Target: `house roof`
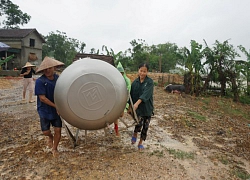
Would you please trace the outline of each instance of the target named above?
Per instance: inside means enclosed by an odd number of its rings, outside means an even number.
[[[115,65],[114,62],[114,58],[112,56],[104,55],[90,54],[86,54],[78,53],[73,60],[74,61],[75,61],[82,58],[86,58],[88,57],[92,59],[99,59],[109,63],[114,66]]]
[[[0,38],[19,38],[21,39],[25,37],[34,32],[35,33],[42,39],[43,43],[45,43],[45,42],[44,38],[40,35],[36,29],[0,29]]]

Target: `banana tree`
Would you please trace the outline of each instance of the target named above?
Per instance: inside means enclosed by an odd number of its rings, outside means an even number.
[[[106,55],[111,56],[113,57],[115,65],[119,64],[118,63],[118,59],[119,57],[122,53],[122,51],[120,51],[116,54],[111,47],[109,52],[107,45],[106,47],[104,44],[102,47],[102,51],[106,50],[104,51],[106,51]]]
[[[194,92],[197,97],[199,95],[201,88],[201,79],[200,72],[201,74],[204,70],[203,66],[201,62],[201,61],[203,57],[202,45],[198,44],[196,41],[192,40],[191,41],[191,50],[190,50],[185,47],[180,51],[182,51],[182,55],[183,63],[187,71],[184,76],[184,83],[187,90],[186,91],[187,93],[194,94]]]
[[[247,94],[250,95],[250,49],[248,53],[247,50],[241,45],[239,46],[238,46],[241,51],[246,55],[247,59],[247,61],[244,61],[245,66],[243,68],[242,74],[246,77],[247,83]]]
[[[14,54],[12,55],[7,57],[3,60],[0,61],[0,67],[4,64],[13,59],[14,58]]]
[[[87,45],[83,42],[81,42],[80,45],[79,49],[80,53],[84,53],[84,49],[86,46]]]
[[[215,52],[208,46],[206,41],[204,39],[204,42],[206,46],[203,50],[204,58],[205,56],[205,61],[202,65],[207,67],[207,73],[206,71],[207,77],[206,75],[205,81],[203,85],[202,91],[206,91],[208,87],[208,86],[211,81],[216,82],[218,81],[218,74],[216,70],[216,65]]]
[[[218,81],[220,82],[221,86],[221,96],[225,96],[226,94],[226,83],[228,82],[232,83],[232,90],[235,96],[234,98],[236,102],[239,99],[237,98],[238,94],[238,86],[236,82],[237,77],[238,78],[237,73],[238,75],[235,60],[236,57],[239,57],[239,55],[234,48],[233,45],[230,45],[227,40],[222,43],[216,40],[215,45],[213,48],[215,61],[215,67],[216,71],[218,74]]]

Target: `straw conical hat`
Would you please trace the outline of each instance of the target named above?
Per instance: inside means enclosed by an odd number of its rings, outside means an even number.
[[[46,69],[53,67],[64,65],[65,64],[61,62],[52,58],[46,56],[40,65],[36,72],[37,73]]]
[[[118,72],[123,72],[124,74],[124,69],[121,63],[119,62],[117,66],[117,69],[120,71]]]
[[[35,67],[35,65],[32,65],[30,62],[26,62],[25,66],[21,67],[23,68],[30,67]]]

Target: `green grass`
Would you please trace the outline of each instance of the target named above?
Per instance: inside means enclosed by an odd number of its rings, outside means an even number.
[[[233,171],[233,174],[239,178],[243,180],[246,180],[250,179],[250,175],[247,171],[237,167],[235,167]]]
[[[207,106],[204,106],[203,104],[202,109],[207,110]]]
[[[195,125],[191,122],[189,120],[185,120],[185,122],[186,126],[191,127],[195,127]]]
[[[163,157],[164,155],[163,151],[161,150],[162,151],[158,150],[154,150],[154,151],[150,153],[150,156],[154,156],[153,155],[160,157]]]
[[[244,104],[250,104],[250,96],[240,96],[240,102]]]
[[[236,108],[236,106],[234,107],[231,106],[231,104],[223,102],[224,101],[220,100],[218,101],[219,109],[220,109],[226,114],[230,115],[231,116],[236,116],[240,117],[238,116],[242,117],[246,119],[250,119],[250,116],[247,114],[249,113],[242,110]]]
[[[207,105],[209,105],[211,101],[210,98],[204,98],[203,96],[202,102]]]
[[[175,158],[180,159],[194,159],[194,153],[186,152],[180,150],[170,149],[170,148],[166,150],[170,153],[169,154],[175,155],[174,156]]]
[[[190,111],[187,112],[189,116],[193,117],[195,119],[203,121],[206,121],[206,117],[201,115],[196,112]]]
[[[194,153],[181,151],[182,150],[178,150],[167,148],[166,149],[169,154],[170,154],[174,156],[174,158],[179,159],[194,159]],[[155,150],[149,154],[151,156],[164,157],[164,151],[162,150]]]
[[[227,165],[229,164],[229,160],[225,157],[220,157],[219,160],[222,164]]]
[[[155,82],[154,80],[154,86],[158,86],[158,82]]]

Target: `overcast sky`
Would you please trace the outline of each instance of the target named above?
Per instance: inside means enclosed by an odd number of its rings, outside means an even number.
[[[124,51],[131,47],[130,42],[134,39],[144,39],[148,45],[166,43],[176,43],[178,47],[190,47],[190,41],[194,40],[204,45],[203,38],[211,47],[217,39],[221,42],[230,39],[229,43],[235,46],[242,45],[249,51],[250,47],[250,15],[249,10],[250,4],[250,0],[132,0],[71,0],[44,0],[40,1],[36,0],[12,0],[13,3],[18,5],[21,10],[31,16],[30,23],[20,28],[36,28],[40,34],[47,35],[51,32],[58,30],[66,33],[68,37],[77,39],[82,42],[86,43],[85,53],[89,53],[91,48],[101,49],[104,44],[110,49],[111,47],[117,53],[120,51]]]

